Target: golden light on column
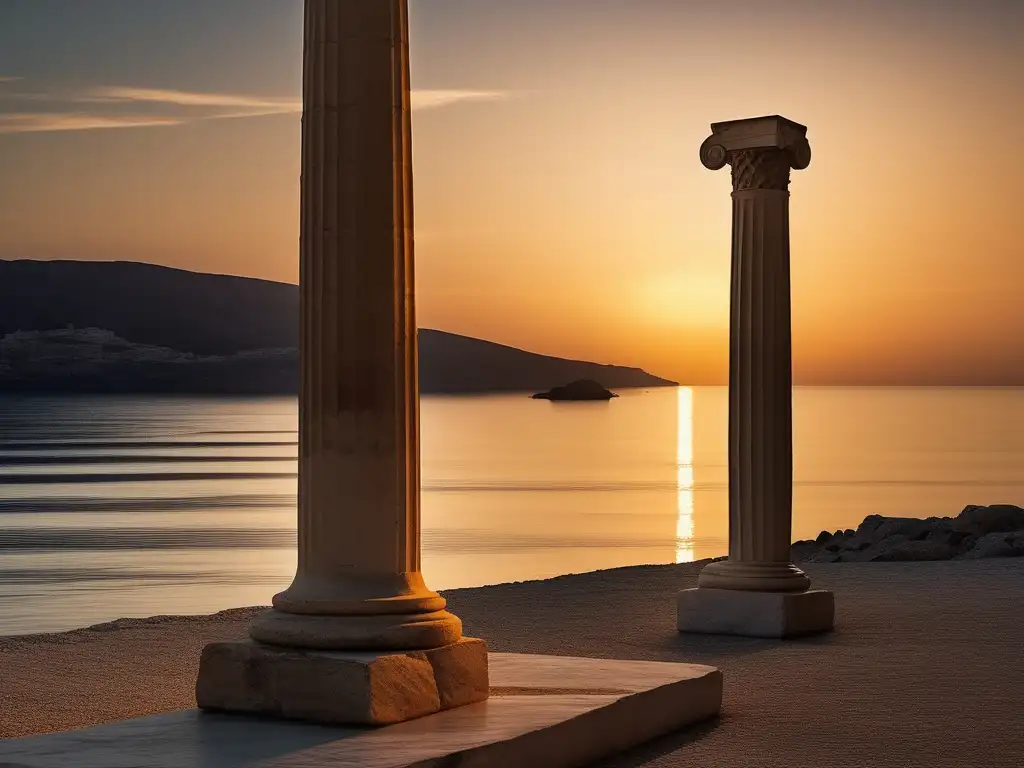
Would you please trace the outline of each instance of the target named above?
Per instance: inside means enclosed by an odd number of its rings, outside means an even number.
[[[831,591],[809,590],[810,578],[790,562],[792,495],[792,350],[790,287],[790,171],[806,169],[812,160],[806,127],[776,115],[711,124],[712,133],[700,147],[700,162],[711,171],[731,166],[732,206],[730,360],[728,452],[729,502],[729,558],[703,567],[696,588],[680,591],[677,603],[679,631],[784,637],[832,629],[835,605]]]
[[[695,559],[694,536],[694,427],[693,418],[694,408],[693,389],[680,386],[677,390],[677,451],[676,455],[677,473],[677,503],[676,552],[675,563],[691,562]]]
[[[463,636],[461,621],[445,609],[445,599],[427,587],[420,571],[420,480],[418,358],[415,306],[411,98],[407,0],[305,0],[300,212],[301,390],[299,394],[298,552],[296,573],[289,587],[273,597],[273,608],[254,616],[247,641],[208,643],[201,658],[195,697],[200,708],[347,725],[389,725],[486,699],[489,694],[487,645]]]

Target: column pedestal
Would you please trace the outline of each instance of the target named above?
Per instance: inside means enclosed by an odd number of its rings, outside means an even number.
[[[680,631],[707,632],[781,637],[831,629],[834,610],[831,592],[809,591],[810,579],[790,562],[792,515],[792,404],[789,205],[790,169],[805,169],[811,160],[805,127],[776,116],[714,124],[701,150],[702,163],[713,171],[730,164],[733,183],[733,211],[729,410],[729,488],[730,534],[729,559],[707,565],[699,575],[698,588],[679,595],[678,622]]]
[[[484,641],[464,638],[453,644],[422,651],[368,652],[320,651],[272,646],[253,641],[210,643],[203,651],[196,691],[197,703],[203,710],[245,713],[336,725],[386,726],[487,699],[489,690],[487,649]]]
[[[303,90],[300,279],[301,309],[301,386],[299,412],[298,569],[291,586],[273,598],[273,609],[253,620],[249,642],[211,644],[203,652],[196,692],[201,709],[258,713],[338,724],[386,724],[485,699],[488,694],[487,651],[483,641],[463,638],[461,620],[447,611],[445,599],[428,589],[420,572],[419,406],[414,285],[411,131],[407,0],[306,0]]]
[[[834,616],[834,597],[832,591],[810,590],[798,592],[782,592],[748,591],[700,587],[679,592],[677,600],[677,619],[679,632],[732,635],[768,638],[787,638],[818,633],[832,628]]]

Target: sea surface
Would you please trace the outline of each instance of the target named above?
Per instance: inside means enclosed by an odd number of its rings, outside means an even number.
[[[207,613],[230,607],[265,604],[289,583],[295,567],[296,399],[288,398],[33,397],[0,395],[0,635],[58,631],[130,616]],[[551,403],[517,395],[424,397],[422,404],[422,533],[424,572],[433,589],[476,586],[637,564],[683,562],[727,553],[727,393],[723,387],[634,390],[605,403]],[[966,503],[1024,503],[1024,389],[796,388],[794,395],[795,468],[794,539],[814,537],[821,530],[854,527],[868,514],[916,516],[955,515]]]

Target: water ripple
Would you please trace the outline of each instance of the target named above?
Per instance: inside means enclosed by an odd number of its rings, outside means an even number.
[[[135,473],[42,473],[7,475],[0,474],[0,485],[81,484],[89,483],[164,482],[247,480],[272,479],[297,479],[298,472],[139,472]]]
[[[63,455],[55,451],[44,455],[0,454],[0,469],[6,466],[95,465],[185,463],[226,463],[287,461],[296,460],[296,456],[274,456],[214,455],[206,454],[190,455],[186,454],[176,455],[141,454],[123,455],[98,453],[85,455]]]
[[[84,449],[151,448],[197,448],[298,446],[298,441],[205,441],[183,440],[167,441],[137,440],[110,440],[104,441],[84,440],[16,441],[0,441],[0,451],[13,450],[24,451],[35,450]]]
[[[104,513],[145,512],[164,512],[184,510],[211,509],[219,512],[228,509],[258,509],[295,507],[296,494],[238,494],[234,495],[211,495],[171,498],[104,498],[69,496],[32,499],[0,499],[0,514]]]
[[[200,549],[283,549],[296,547],[296,534],[294,530],[282,529],[258,529],[200,528],[176,529],[136,527],[132,528],[47,528],[0,531],[0,551],[55,551],[78,550],[103,551],[119,550]]]

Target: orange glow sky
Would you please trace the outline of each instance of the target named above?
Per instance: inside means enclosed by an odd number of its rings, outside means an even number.
[[[815,159],[791,184],[795,370],[801,383],[1024,383],[1024,251],[1018,186],[1024,178],[1024,5],[1016,0],[959,2],[620,0],[412,0],[419,323],[548,353],[639,366],[689,384],[722,383],[726,377],[730,214],[728,173],[703,170],[696,151],[713,121],[777,113],[807,125]],[[0,258],[124,259],[295,282],[297,255],[301,6],[300,0],[8,0],[0,14]]]

